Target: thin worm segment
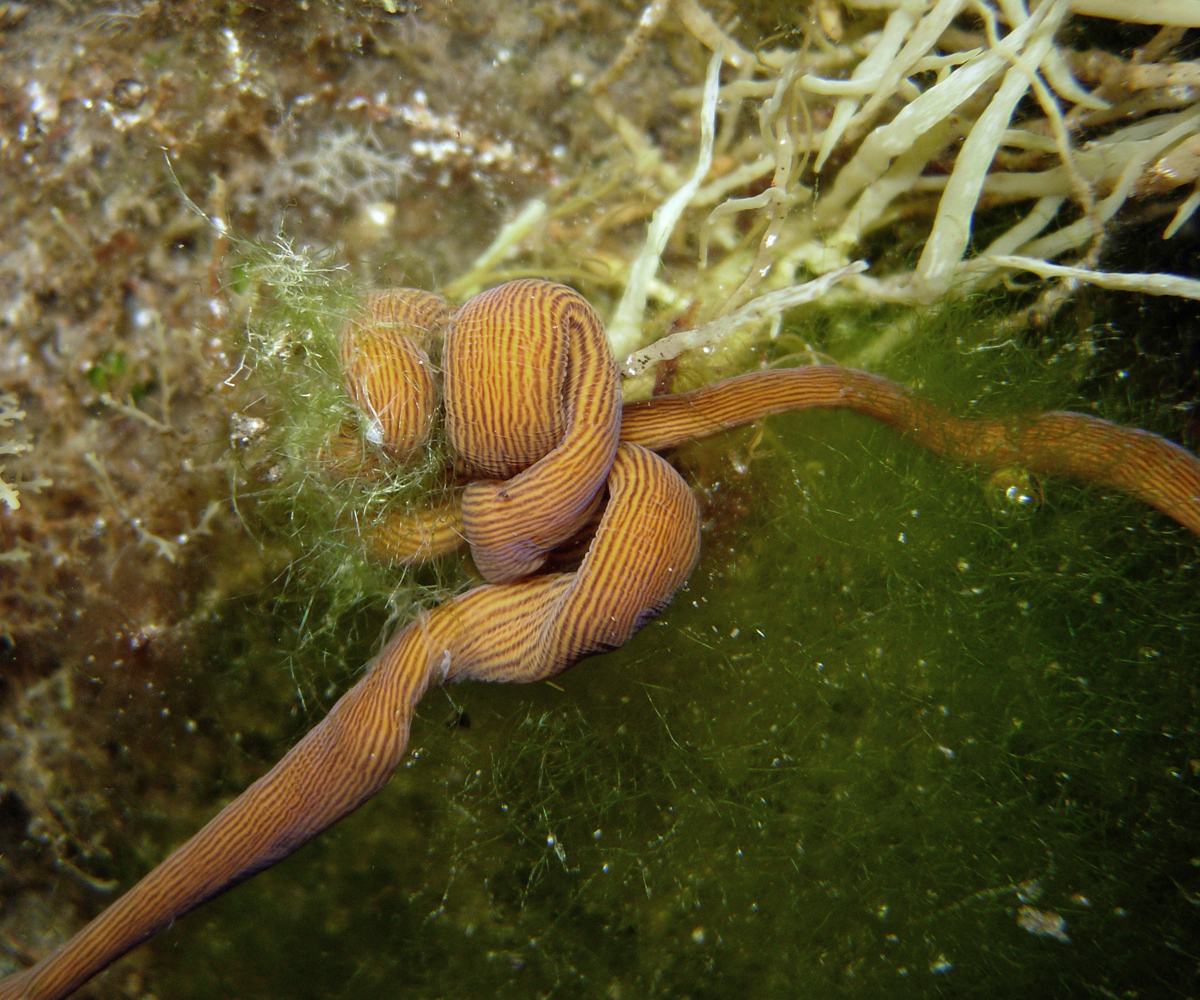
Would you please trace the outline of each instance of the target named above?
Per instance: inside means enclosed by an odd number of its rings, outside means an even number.
[[[916,398],[898,383],[866,372],[829,365],[751,373],[685,394],[659,397],[624,408],[620,439],[658,452],[790,409],[850,409],[892,426],[934,453],[987,468],[1020,467],[1036,473],[1062,475],[1118,489],[1155,507],[1200,536],[1200,460],[1185,448],[1156,435],[1083,414],[1059,411],[1010,420],[977,420],[954,418],[941,409]]]
[[[366,674],[280,762],[77,935],[29,969],[0,981],[0,1000],[63,998],[122,955],[208,900],[280,861],[372,797],[385,785],[404,754],[414,707],[430,686],[467,680],[530,682],[554,676],[585,657],[617,648],[671,601],[699,560],[699,511],[682,478],[655,452],[793,408],[851,409],[890,424],[936,453],[990,467],[1013,466],[1082,478],[1130,492],[1200,535],[1200,460],[1179,446],[1154,435],[1081,414],[1054,412],[1024,420],[983,421],[954,419],[885,378],[835,366],[755,372],[686,394],[661,397],[623,408],[600,320],[577,292],[545,281],[517,281],[481,294],[453,313],[440,297],[408,289],[379,294],[368,302],[369,321],[346,328],[343,353],[349,392],[364,412],[368,439],[398,460],[419,450],[428,437],[438,402],[437,374],[429,355],[445,331],[443,366],[447,429],[468,485],[460,502],[395,519],[365,539],[389,560],[414,562],[453,550],[465,535],[486,584],[450,600],[414,621],[388,644]],[[558,546],[567,543],[603,509],[578,570],[534,575]],[[358,447],[347,439],[345,456]]]

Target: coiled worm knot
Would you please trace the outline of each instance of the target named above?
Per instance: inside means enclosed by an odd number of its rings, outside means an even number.
[[[544,281],[517,281],[483,293],[454,311],[438,296],[410,289],[378,293],[343,333],[342,353],[348,392],[362,412],[365,439],[388,461],[406,461],[428,444],[443,395],[446,429],[464,485],[459,496],[425,511],[384,520],[366,537],[380,555],[402,562],[418,562],[468,543],[485,584],[447,601],[394,637],[365,675],[278,764],[71,940],[25,971],[0,981],[0,1000],[53,1000],[68,994],[127,951],[210,899],[287,856],[382,789],[402,757],[415,704],[431,685],[470,679],[529,682],[555,675],[585,657],[621,646],[671,599],[693,570],[699,555],[699,514],[693,494],[672,467],[654,452],[792,408],[850,409],[887,423],[934,452],[990,468],[1067,475],[1128,491],[1200,535],[1200,460],[1164,438],[1081,414],[1054,412],[1017,420],[989,421],[955,419],[886,378],[832,365],[754,372],[683,395],[658,397],[623,409],[601,322],[586,301],[573,290]],[[585,552],[574,572],[538,572],[560,546]],[[342,472],[344,454],[329,462],[331,472]]]

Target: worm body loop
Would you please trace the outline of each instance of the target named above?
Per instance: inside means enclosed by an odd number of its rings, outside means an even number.
[[[463,525],[477,568],[487,581],[499,584],[540,570],[548,552],[576,533],[593,513],[616,452],[621,416],[618,373],[607,344],[603,324],[590,305],[574,290],[542,280],[514,281],[473,297],[452,316],[444,356],[447,433],[462,469],[472,480],[463,497]]]
[[[374,294],[369,298],[364,317],[350,321],[342,334],[341,351],[347,389],[366,420],[365,437],[389,456],[396,461],[408,461],[428,440],[439,403],[439,394],[429,353],[439,346],[449,312],[448,304],[438,295],[411,289],[398,289]]]

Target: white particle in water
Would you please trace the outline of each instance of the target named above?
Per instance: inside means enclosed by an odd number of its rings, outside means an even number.
[[[1053,938],[1065,944],[1070,944],[1070,940],[1066,933],[1066,921],[1062,916],[1052,911],[1042,911],[1026,905],[1020,907],[1017,912],[1017,922],[1018,926],[1036,936]]]

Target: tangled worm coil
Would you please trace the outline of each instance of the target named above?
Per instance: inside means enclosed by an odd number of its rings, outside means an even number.
[[[50,1000],[67,995],[117,958],[201,904],[284,858],[374,795],[385,785],[404,754],[414,707],[429,686],[465,680],[529,682],[555,675],[584,657],[619,647],[669,602],[695,566],[699,551],[699,512],[688,486],[656,452],[791,408],[851,409],[890,424],[937,453],[991,467],[1022,465],[1034,471],[1072,475],[1129,491],[1200,535],[1200,461],[1184,449],[1152,434],[1075,413],[1050,413],[1020,421],[955,420],[881,376],[833,366],[750,373],[688,394],[661,397],[621,409],[616,373],[598,316],[576,292],[544,281],[518,281],[478,295],[454,313],[439,297],[409,289],[383,293],[370,300],[365,319],[346,328],[342,347],[348,390],[365,415],[367,439],[390,459],[402,460],[424,447],[437,411],[439,387],[432,357],[441,348],[447,431],[467,485],[460,502],[393,519],[368,538],[385,556],[414,562],[468,543],[486,584],[442,604],[407,627],[388,644],[367,673],[277,765],[66,944],[27,970],[0,981],[0,1000]],[[534,575],[552,552],[587,526],[602,507],[598,525],[576,572]],[[357,448],[347,434],[345,454]]]

